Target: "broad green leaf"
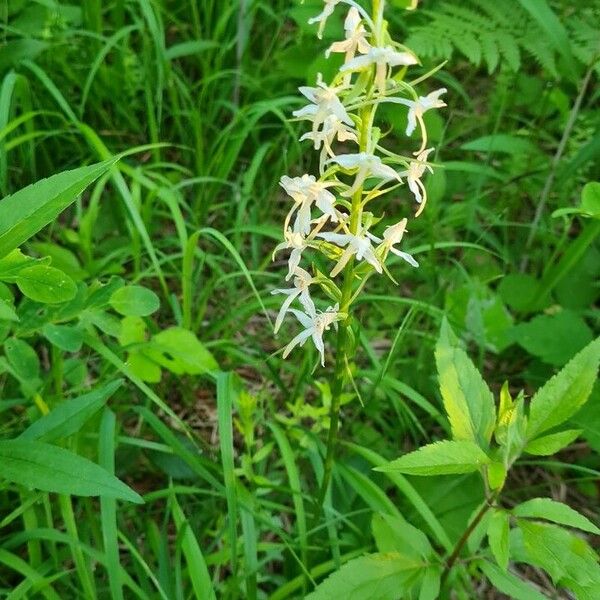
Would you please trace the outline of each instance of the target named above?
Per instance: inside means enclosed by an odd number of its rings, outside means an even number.
[[[588,519],[567,505],[553,500],[549,498],[535,498],[524,502],[513,509],[512,512],[516,517],[525,518],[544,519],[562,525],[579,529],[596,535],[600,535],[600,529]]]
[[[20,435],[19,439],[26,440],[53,441],[65,438],[80,430],[84,423],[103,407],[106,402],[122,384],[124,380],[118,379],[109,384],[79,397],[65,401],[60,404],[49,413],[33,423]]]
[[[81,330],[76,327],[67,325],[59,325],[48,323],[43,327],[42,331],[47,340],[60,349],[69,352],[77,352],[80,350],[83,343],[83,334]]]
[[[163,367],[176,374],[201,374],[217,370],[218,364],[212,355],[191,331],[178,327],[173,327],[162,331],[153,337],[151,342],[143,351],[144,355]]]
[[[460,149],[472,151],[483,152],[504,153],[513,155],[534,154],[539,154],[540,150],[531,140],[525,137],[499,133],[497,134],[484,136],[468,142],[462,145]]]
[[[482,571],[498,591],[503,593],[516,600],[548,600],[548,598],[524,581],[520,579],[509,571],[505,572],[491,562],[486,561],[482,561],[479,566]]]
[[[160,307],[160,301],[157,295],[151,289],[136,285],[129,285],[116,290],[112,295],[110,299],[110,304],[115,311],[124,316],[140,317],[147,316],[157,311]]]
[[[537,438],[526,444],[524,451],[530,454],[540,456],[549,456],[556,453],[573,442],[582,432],[582,430],[568,430],[552,434]]]
[[[0,320],[15,321],[15,322],[19,320],[19,318],[13,307],[5,300],[0,298]]]
[[[75,282],[64,273],[58,269],[45,265],[36,264],[30,267],[27,267],[19,271],[16,280],[17,285],[24,295],[38,302],[52,304],[66,302],[73,299],[78,291]]]
[[[438,600],[441,584],[441,568],[436,566],[426,568],[420,590],[418,600]]]
[[[424,476],[468,473],[476,471],[490,462],[490,458],[484,453],[478,445],[470,441],[440,441],[425,446],[415,451],[405,455],[381,467],[377,467],[375,471],[394,471],[412,475]]]
[[[487,530],[488,542],[493,555],[496,561],[503,571],[507,571],[509,560],[509,534],[510,530],[509,513],[503,510],[495,510],[489,520]]]
[[[35,351],[29,344],[22,340],[14,337],[7,339],[4,343],[4,351],[8,361],[15,373],[22,380],[35,379],[39,376],[40,367],[38,357]]]
[[[383,553],[388,552],[407,552],[410,548],[416,555],[416,557],[427,558],[433,553],[433,549],[426,535],[420,530],[406,521],[405,519],[396,515],[392,515],[377,513],[373,515],[372,526],[372,530],[376,543],[378,551]]]
[[[445,318],[442,324],[440,336],[435,353],[440,389],[451,426],[454,440],[474,441],[483,447],[487,447],[493,432],[496,418],[493,395],[465,351],[459,347],[458,342]]]
[[[531,401],[527,431],[527,439],[533,439],[541,433],[562,423],[575,413],[587,400],[597,376],[598,367],[600,362],[600,338],[597,338],[579,353],[557,374],[548,381],[534,396]]]
[[[0,257],[4,256],[19,246],[52,221],[66,208],[95,180],[108,170],[118,159],[111,160],[60,173],[26,187],[0,201]]]
[[[494,461],[488,465],[487,474],[489,486],[493,490],[501,489],[504,485],[507,475],[507,470],[505,466],[502,462]]]
[[[528,322],[519,324],[512,329],[511,335],[515,341],[531,354],[550,364],[557,366],[562,366],[572,357],[594,338],[591,330],[582,317],[570,310],[563,310],[556,314],[548,315],[544,314],[536,316]]]
[[[336,597],[345,600],[363,600],[370,598],[381,600],[396,600],[402,597],[408,586],[413,584],[426,564],[396,552],[371,554],[350,561],[331,575],[312,592],[304,600],[331,600]]]
[[[539,286],[539,281],[529,274],[516,273],[512,273],[503,277],[498,287],[498,292],[505,303],[515,310],[520,311],[527,310],[533,302],[535,294]]]
[[[23,486],[27,488],[69,495],[86,496],[107,496],[143,504],[142,498],[130,488],[115,477],[94,463],[62,448],[42,442],[16,439],[12,440],[0,441],[0,463],[2,467],[0,478]]]
[[[583,539],[556,525],[523,520],[519,520],[518,526],[522,533],[525,558],[528,563],[546,570],[556,585],[570,579],[581,585],[586,586],[593,582],[600,583],[600,567],[596,553]]]

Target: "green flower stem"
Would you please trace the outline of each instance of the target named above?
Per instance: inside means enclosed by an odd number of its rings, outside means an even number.
[[[323,475],[317,499],[316,510],[316,519],[322,509],[331,479],[335,458],[339,428],[339,414],[347,367],[347,359],[349,347],[349,339],[348,330],[351,324],[351,315],[350,310],[353,299],[354,267],[354,257],[344,267],[344,276],[341,293],[339,312],[346,315],[344,319],[339,322],[335,350],[336,359],[331,392],[330,419]],[[367,103],[360,112],[359,147],[359,152],[368,152],[373,121],[377,107],[376,103]],[[349,227],[350,233],[355,234],[359,233],[362,221],[362,207],[363,185],[357,189],[352,198]],[[377,41],[380,37],[383,24],[383,16],[384,0],[373,0],[373,8],[372,13],[376,28],[374,34]]]
[[[477,514],[472,520],[452,551],[447,560],[441,577],[441,585],[443,586],[462,550],[471,535],[488,511],[495,506],[498,498],[499,492],[496,492],[487,498]]]

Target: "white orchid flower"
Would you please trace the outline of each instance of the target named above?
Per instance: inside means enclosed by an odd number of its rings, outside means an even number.
[[[275,322],[274,333],[277,333],[281,326],[285,316],[288,311],[291,304],[296,297],[307,312],[315,312],[314,304],[310,296],[309,291],[310,285],[316,281],[309,273],[300,267],[296,267],[294,270],[293,288],[285,289],[278,289],[272,290],[271,294],[283,294],[287,296],[282,305]]]
[[[420,206],[415,216],[419,216],[423,210],[425,206],[427,198],[427,193],[421,178],[427,169],[430,173],[434,173],[432,167],[426,164],[428,156],[434,149],[430,148],[420,153],[416,158],[410,162],[408,170],[400,173],[400,176],[407,178],[407,183],[417,202]]]
[[[362,56],[357,57],[347,62],[340,68],[340,72],[356,71],[374,64],[376,65],[376,84],[381,93],[385,93],[388,67],[403,66],[413,65],[418,63],[417,59],[413,54],[406,52],[399,52],[389,45],[384,47],[372,47],[367,53]]]
[[[349,233],[345,234],[326,232],[316,235],[319,237],[340,247],[345,248],[341,256],[333,270],[331,271],[330,276],[334,277],[341,272],[351,258],[354,254],[358,260],[364,260],[373,266],[378,273],[382,273],[382,266],[373,249],[368,235],[363,233],[356,235]]]
[[[288,274],[285,278],[287,282],[291,278],[298,267],[301,259],[302,253],[309,245],[309,240],[299,233],[288,229],[285,232],[285,241],[276,246],[273,252],[273,260],[276,253],[282,250],[292,249],[288,261]]]
[[[313,125],[312,130],[313,135],[317,134],[319,126],[324,123],[327,118],[333,115],[340,121],[349,126],[353,126],[353,122],[337,94],[346,86],[337,86],[333,87],[327,86],[323,81],[320,72],[317,79],[317,87],[301,86],[298,90],[312,103],[292,113],[295,117],[312,121]]]
[[[327,162],[333,162],[346,169],[358,169],[354,183],[351,188],[341,195],[349,197],[355,193],[369,176],[379,177],[383,181],[394,179],[401,181],[400,175],[391,167],[383,163],[380,157],[370,153],[360,152],[362,153],[340,155],[333,158]]]
[[[315,133],[311,131],[303,135],[300,139],[301,142],[308,139],[313,140],[315,150],[321,149],[320,162],[320,168],[321,174],[324,170],[324,166],[327,156],[331,157],[336,156],[331,146],[335,140],[342,142],[351,141],[358,142],[357,134],[354,130],[341,121],[334,115],[329,115],[324,122],[321,130]]]
[[[338,4],[343,0],[324,0],[325,5],[323,10],[320,14],[315,17],[309,19],[307,23],[312,24],[319,23],[319,26],[317,34],[318,38],[322,39],[323,32],[326,24],[327,19],[332,15],[337,4]]]
[[[318,312],[313,308],[305,313],[294,309],[290,309],[305,329],[293,339],[286,347],[283,353],[285,359],[296,346],[302,346],[310,336],[321,356],[321,365],[324,366],[325,356],[325,351],[323,337],[324,332],[334,323],[340,318],[337,304],[333,307],[329,307],[325,312]]]
[[[420,154],[424,150],[427,143],[427,135],[425,125],[423,119],[423,114],[428,110],[435,108],[441,108],[447,106],[439,97],[447,92],[447,88],[441,88],[425,96],[420,96],[416,101],[403,98],[398,99],[398,103],[408,106],[408,120],[406,132],[406,136],[411,136],[415,129],[418,121],[420,126],[423,138],[421,148],[414,154]]]
[[[366,31],[362,23],[361,17],[356,7],[351,7],[346,18],[344,25],[346,36],[346,40],[333,43],[326,52],[326,58],[332,53],[345,53],[345,61],[346,63],[354,58],[357,51],[363,54],[368,53],[371,47],[365,36]]]
[[[314,202],[322,213],[334,222],[338,222],[338,214],[335,208],[335,196],[326,189],[333,186],[334,182],[317,181],[315,176],[305,174],[300,177],[291,178],[287,176],[281,177],[280,184],[284,189],[294,200],[294,204],[286,217],[284,229],[288,229],[290,218],[297,212],[292,231],[307,235],[311,231],[311,207]]]
[[[383,234],[383,240],[367,232],[367,236],[377,243],[381,244],[378,249],[383,252],[384,259],[390,251],[401,258],[414,267],[418,267],[419,265],[417,261],[408,253],[399,250],[393,247],[396,244],[400,243],[406,230],[407,220],[405,217],[401,221],[394,225],[387,227]]]

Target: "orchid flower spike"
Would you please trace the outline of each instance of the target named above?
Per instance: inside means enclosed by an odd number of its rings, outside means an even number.
[[[333,186],[335,182],[318,182],[314,176],[305,174],[300,177],[291,178],[287,176],[281,177],[280,184],[293,199],[294,203],[286,218],[284,229],[288,229],[290,218],[297,212],[293,230],[304,235],[309,234],[311,227],[311,207],[314,202],[322,213],[334,222],[338,222],[338,214],[335,208],[335,196],[326,189]]]
[[[399,52],[389,45],[384,47],[371,47],[367,53],[346,62],[340,69],[341,73],[359,70],[374,64],[376,65],[376,74],[375,79],[377,87],[381,93],[385,93],[386,89],[386,81],[389,67],[414,65],[418,63],[417,58],[412,54],[408,52]]]
[[[401,181],[400,175],[391,167],[384,164],[379,156],[364,152],[356,154],[345,154],[334,157],[327,162],[333,162],[346,169],[358,169],[354,183],[350,189],[342,193],[342,196],[351,197],[370,175],[378,177],[383,181],[394,179]]]
[[[353,122],[339,98],[337,94],[345,87],[343,86],[331,87],[326,85],[322,80],[322,76],[319,72],[317,80],[317,87],[302,86],[298,90],[312,103],[292,113],[295,117],[312,121],[313,125],[312,130],[313,136],[317,133],[319,126],[324,123],[329,116],[333,115],[341,122],[349,126],[353,126]]]
[[[318,38],[322,39],[323,32],[326,24],[327,19],[332,15],[337,4],[339,4],[342,0],[324,0],[325,5],[323,10],[320,14],[315,17],[309,19],[307,23],[312,24],[319,23],[319,26],[317,34]]]
[[[333,43],[326,52],[326,58],[332,53],[345,53],[345,64],[353,59],[357,51],[364,55],[372,48],[366,38],[366,31],[364,27],[359,13],[356,7],[351,7],[346,18],[344,25],[346,36],[346,40]]]
[[[384,260],[387,255],[390,251],[401,258],[414,267],[418,267],[419,265],[417,261],[408,253],[399,250],[393,247],[395,245],[400,243],[406,230],[407,221],[406,217],[396,224],[386,228],[383,234],[383,240],[369,233],[366,234],[374,241],[380,244],[377,252],[381,252]]]
[[[408,116],[408,122],[406,132],[406,136],[411,136],[415,129],[418,121],[422,134],[422,144],[419,150],[415,154],[417,155],[424,151],[427,141],[427,135],[425,125],[423,119],[423,114],[428,110],[435,108],[441,108],[446,106],[445,102],[441,101],[439,97],[447,92],[447,88],[441,88],[425,96],[420,96],[416,101],[403,98],[398,99],[398,102],[409,107]]]
[[[276,289],[271,291],[271,294],[283,294],[287,296],[281,307],[276,320],[274,330],[276,334],[280,328],[292,302],[297,298],[307,312],[315,312],[314,304],[310,296],[309,291],[310,285],[316,281],[309,273],[300,267],[296,267],[294,270],[293,288],[285,289]]]
[[[345,234],[327,232],[316,235],[321,238],[340,247],[345,248],[333,270],[331,271],[330,276],[334,277],[340,273],[349,261],[351,257],[355,255],[358,260],[364,260],[376,269],[379,274],[383,272],[382,266],[371,245],[371,241],[368,235],[364,232],[356,235],[349,233]]]
[[[312,337],[313,342],[321,356],[321,365],[324,366],[325,352],[323,337],[324,332],[334,323],[340,318],[337,304],[333,307],[329,307],[325,312],[318,312],[313,308],[304,313],[295,309],[290,309],[305,329],[294,338],[286,347],[283,353],[285,359],[296,346],[302,346],[309,337]]]
[[[429,148],[418,155],[415,160],[410,161],[408,170],[400,173],[400,176],[407,178],[407,183],[417,202],[420,205],[415,216],[419,216],[423,210],[425,206],[427,198],[427,193],[421,178],[427,169],[430,173],[434,173],[432,167],[426,163],[428,156],[433,150],[433,148]]]

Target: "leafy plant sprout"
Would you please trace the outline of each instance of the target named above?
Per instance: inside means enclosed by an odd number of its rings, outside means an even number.
[[[320,356],[321,365],[325,366],[326,352],[324,335],[332,329],[337,329],[333,350],[334,368],[330,422],[324,473],[317,501],[322,506],[331,476],[339,422],[340,399],[349,374],[348,361],[353,349],[352,305],[372,273],[386,274],[394,281],[386,263],[391,253],[415,268],[419,265],[411,255],[397,248],[407,230],[408,217],[399,214],[391,225],[383,228],[384,210],[381,200],[386,194],[399,192],[405,182],[416,203],[416,216],[420,215],[426,205],[427,193],[421,179],[426,172],[434,170],[427,159],[434,148],[427,148],[427,135],[423,114],[428,110],[446,106],[440,98],[447,90],[442,88],[423,96],[405,79],[411,66],[418,64],[416,54],[390,37],[384,16],[385,0],[372,0],[370,13],[354,0],[325,0],[323,11],[308,22],[318,24],[317,36],[321,37],[328,18],[343,6],[349,9],[344,23],[345,40],[333,43],[325,54],[344,53],[344,62],[331,82],[326,83],[319,73],[315,87],[300,87],[300,92],[310,103],[292,114],[298,119],[310,121],[311,129],[300,140],[312,140],[314,150],[319,151],[319,176],[304,174],[299,177],[282,176],[280,184],[293,202],[284,223],[284,241],[274,251],[291,249],[286,280],[293,279],[294,288],[272,291],[286,296],[276,321],[276,333],[287,313],[293,314],[304,328],[284,349],[284,358],[311,338]],[[385,136],[376,123],[377,108],[386,102],[409,108],[406,113],[408,144],[416,145],[411,137],[418,128],[420,141],[411,156],[399,154],[383,142]],[[313,267],[314,275],[299,266],[302,259],[307,260],[307,250],[321,254],[334,263],[327,276]],[[312,297],[312,289],[320,287],[330,301],[326,310]],[[297,300],[303,310],[290,307]]]

